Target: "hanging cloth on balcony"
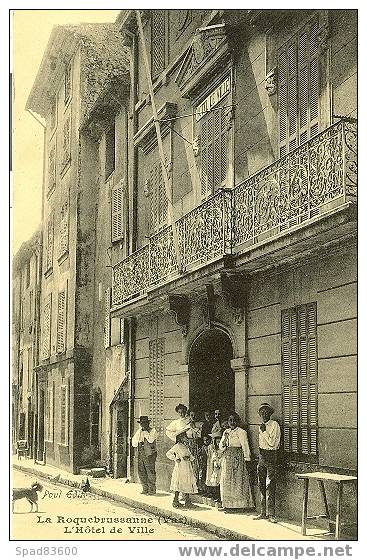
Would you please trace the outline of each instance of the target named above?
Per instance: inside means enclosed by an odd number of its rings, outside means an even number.
[[[165,188],[166,196],[168,204],[168,209],[167,207],[169,222],[172,226],[173,237],[173,241],[178,267],[180,273],[182,270],[182,262],[179,248],[177,231],[172,198],[172,194],[170,190],[169,179],[165,161],[160,124],[155,103],[152,79],[146,45],[141,18],[140,12],[139,10],[135,10],[141,43],[145,69],[153,115],[157,139],[159,156]]]

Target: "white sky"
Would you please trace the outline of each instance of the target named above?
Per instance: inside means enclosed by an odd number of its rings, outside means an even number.
[[[41,221],[43,149],[43,129],[24,108],[54,24],[108,22],[115,21],[119,11],[115,10],[14,10],[12,15],[13,63],[13,174],[13,198],[12,202],[13,210],[13,254],[17,251],[23,241],[29,239]]]

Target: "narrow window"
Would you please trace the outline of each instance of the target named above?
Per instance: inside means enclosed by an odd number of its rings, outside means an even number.
[[[317,385],[317,312],[316,303],[310,303],[282,311],[281,327],[282,349],[282,384],[284,435],[284,450],[297,460],[304,460],[316,462],[318,451],[317,436],[318,432],[317,401],[318,394]]]
[[[115,169],[115,123],[106,131],[106,138],[105,161],[105,179],[107,180],[112,173]]]

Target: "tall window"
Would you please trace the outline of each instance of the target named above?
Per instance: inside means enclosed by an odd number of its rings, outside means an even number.
[[[164,339],[156,339],[149,342],[149,391],[150,415],[154,425],[158,431],[162,429],[163,425],[164,409],[164,382],[165,360],[165,343]]]
[[[66,349],[66,291],[64,290],[58,294],[58,303],[57,326],[57,353],[63,353]]]
[[[317,430],[318,426],[317,407],[318,390],[317,385],[317,312],[316,303],[310,303],[282,311],[281,329],[282,351],[282,383],[284,434],[284,450],[295,458],[301,460],[316,461],[318,451]]]
[[[68,445],[69,425],[69,393],[68,386],[69,385],[65,384],[60,386],[60,443],[64,445]]]
[[[313,19],[278,51],[278,94],[279,116],[279,142],[280,156],[282,156],[317,134],[319,130],[319,70],[318,41],[319,25],[317,19]]]
[[[123,237],[123,184],[124,183],[120,182],[112,187],[111,198],[111,238],[112,242],[120,241]]]
[[[68,252],[69,236],[69,202],[67,197],[63,203],[60,210],[59,235],[59,251],[58,258],[60,258]]]
[[[166,30],[167,20],[166,10],[152,10],[151,27],[151,72],[153,80],[165,69],[167,60],[167,34]]]
[[[51,327],[52,305],[52,294],[49,294],[46,299],[43,313],[42,338],[42,359],[46,359],[50,356],[51,336]]]
[[[61,171],[63,171],[69,163],[71,159],[71,112],[70,107],[65,111],[63,128],[62,149],[62,158]]]
[[[55,383],[51,382],[47,389],[46,410],[46,440],[53,442],[54,438],[54,384]]]
[[[225,186],[225,182],[227,173],[228,125],[228,114],[226,110],[222,108],[215,108],[203,117],[201,121],[201,196],[203,200],[212,194],[222,186]]]
[[[53,257],[54,235],[54,224],[53,215],[51,215],[48,220],[47,225],[46,233],[45,260],[45,272],[51,270],[53,266]]]
[[[105,163],[105,179],[107,179],[115,169],[115,123],[107,130],[106,134]]]
[[[150,207],[150,216],[151,232],[157,232],[163,228],[167,223],[168,204],[163,177],[161,164],[159,160],[151,167],[150,174],[149,185]]]
[[[104,336],[104,346],[105,348],[109,348],[111,344],[111,320],[110,316],[111,298],[111,288],[107,288],[105,291],[105,313]]]
[[[56,186],[56,136],[51,141],[49,148],[48,161],[48,176],[47,191],[47,195],[50,195],[54,190]]]

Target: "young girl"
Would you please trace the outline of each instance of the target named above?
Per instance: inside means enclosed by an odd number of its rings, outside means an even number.
[[[214,431],[210,434],[212,441],[208,447],[207,467],[206,480],[206,485],[209,491],[208,494],[214,501],[217,506],[220,506],[221,501],[220,498],[220,485],[221,469],[222,453],[219,449],[219,443],[222,437],[222,430]]]
[[[190,452],[186,444],[187,440],[186,432],[187,426],[185,430],[176,434],[176,444],[165,454],[170,460],[175,461],[175,464],[172,475],[170,488],[174,493],[174,497],[172,505],[175,507],[180,507],[179,494],[181,492],[185,501],[184,506],[189,508],[192,504],[190,497],[190,494],[197,494],[198,492],[195,475],[193,470],[192,463],[195,460],[193,456]]]

